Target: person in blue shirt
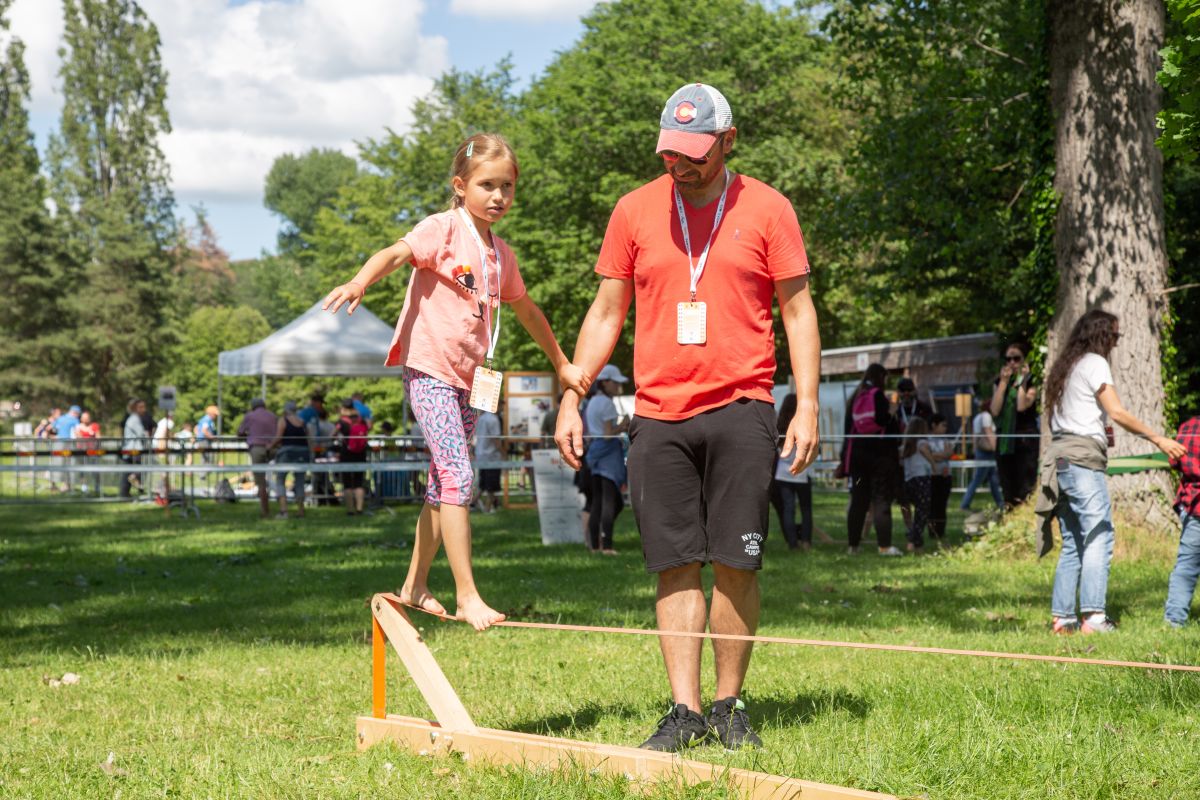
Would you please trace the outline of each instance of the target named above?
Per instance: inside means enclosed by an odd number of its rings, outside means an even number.
[[[82,411],[79,405],[72,405],[69,409],[67,413],[58,417],[54,424],[54,432],[56,437],[61,438],[72,438],[74,430],[79,424]]]
[[[372,427],[373,423],[373,416],[370,408],[363,401],[363,396],[361,392],[356,392],[351,395],[351,399],[354,407],[362,421],[367,424],[368,428]]]
[[[317,421],[320,417],[320,413],[324,408],[324,395],[319,392],[314,392],[310,397],[309,404],[299,411],[298,415],[303,422],[306,428],[310,428],[310,433],[315,432]],[[364,413],[359,409],[360,417]]]

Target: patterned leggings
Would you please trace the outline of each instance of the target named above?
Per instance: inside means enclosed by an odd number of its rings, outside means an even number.
[[[468,443],[474,433],[477,412],[468,405],[469,392],[449,385],[420,371],[404,367],[403,378],[407,396],[431,454],[431,466],[425,501],[434,507],[443,503],[459,506],[469,505],[472,496],[474,473],[469,457]]]

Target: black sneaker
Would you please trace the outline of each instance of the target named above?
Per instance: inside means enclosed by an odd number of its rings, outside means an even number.
[[[738,697],[729,697],[714,703],[706,721],[714,734],[727,751],[733,751],[745,747],[761,748],[763,746],[760,738],[750,727],[744,703]]]
[[[677,752],[704,743],[709,735],[709,726],[700,714],[690,710],[686,704],[678,704],[658,721],[658,730],[639,746],[643,749],[666,752]]]

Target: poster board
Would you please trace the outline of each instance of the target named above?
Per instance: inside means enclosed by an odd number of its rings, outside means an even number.
[[[571,543],[582,543],[584,539],[579,493],[574,484],[575,471],[565,464],[557,450],[546,448],[532,451],[532,455],[538,514],[542,541],[544,545]]]
[[[556,375],[551,372],[511,372],[506,374],[504,398],[505,406],[505,433],[509,438],[535,440],[541,439],[541,423],[554,407],[558,392]]]

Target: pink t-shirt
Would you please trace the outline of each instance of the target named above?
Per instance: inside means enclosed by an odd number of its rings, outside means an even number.
[[[458,213],[452,210],[433,215],[423,220],[401,239],[412,249],[414,267],[404,303],[386,361],[387,366],[408,366],[459,388],[470,389],[475,367],[483,361],[487,352],[489,333],[485,320],[490,318],[494,327],[495,308],[490,315],[484,313],[484,282],[479,263],[479,249]],[[515,255],[509,246],[493,233],[491,238],[495,249],[488,248],[487,262],[489,294],[495,303],[497,279],[497,250],[500,258],[500,302],[512,303],[526,294]]]

